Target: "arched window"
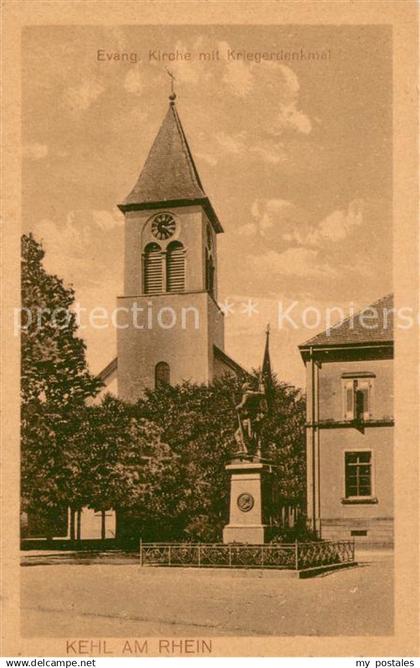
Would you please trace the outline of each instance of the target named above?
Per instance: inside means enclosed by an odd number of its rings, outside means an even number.
[[[151,243],[146,246],[144,253],[144,292],[147,294],[156,294],[162,292],[162,260],[161,249],[159,245],[155,243]]]
[[[170,384],[170,368],[167,363],[162,361],[156,364],[155,369],[155,388],[161,387],[161,386]]]
[[[185,251],[182,243],[175,241],[168,245],[167,254],[167,292],[182,292],[185,288]]]

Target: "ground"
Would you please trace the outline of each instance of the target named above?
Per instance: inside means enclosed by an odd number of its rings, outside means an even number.
[[[358,554],[359,566],[345,569],[314,578],[302,580],[274,571],[217,571],[159,568],[141,568],[135,563],[107,559],[98,563],[55,563],[44,558],[41,564],[22,567],[22,636],[136,637],[161,636],[202,637],[240,635],[246,636],[267,635],[311,635],[334,636],[391,635],[393,631],[393,561],[391,552]],[[25,562],[32,562],[27,555]]]

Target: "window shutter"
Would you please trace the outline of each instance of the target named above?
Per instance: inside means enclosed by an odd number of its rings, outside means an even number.
[[[349,380],[344,382],[344,416],[346,420],[350,420],[354,418],[354,387],[353,380]]]
[[[156,294],[162,292],[162,259],[161,250],[158,244],[151,244],[145,249],[144,264],[144,292],[147,294]]]
[[[185,259],[184,248],[182,244],[177,241],[169,246],[167,254],[167,292],[182,292],[185,288]]]
[[[359,380],[359,391],[363,399],[362,407],[361,409],[362,417],[365,419],[369,419],[371,411],[371,391],[372,385],[371,381],[367,380]]]
[[[373,381],[369,379],[368,384],[367,396],[366,417],[369,418],[369,419],[373,417]]]

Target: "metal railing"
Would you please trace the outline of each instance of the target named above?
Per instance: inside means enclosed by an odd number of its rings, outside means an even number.
[[[286,544],[267,544],[259,545],[237,544],[175,543],[146,543],[140,540],[140,566],[168,567],[235,568],[285,569],[298,571],[325,566],[335,566],[354,563],[355,550],[353,541],[338,541],[298,542]]]

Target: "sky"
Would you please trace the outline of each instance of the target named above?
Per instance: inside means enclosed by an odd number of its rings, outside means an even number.
[[[46,249],[45,266],[75,288],[77,302],[88,309],[98,306],[114,309],[117,295],[122,295],[124,218],[117,206],[132,189],[167,110],[170,81],[164,67],[168,67],[176,78],[177,107],[201,180],[226,232],[218,236],[219,301],[225,310],[225,351],[248,369],[262,364],[266,323],[270,322],[272,367],[280,379],[304,387],[304,368],[297,346],[324,329],[326,308],[339,307],[345,312],[371,303],[392,290],[392,104],[391,35],[388,26],[44,26],[25,28],[23,36],[23,232],[32,232]],[[116,332],[111,328],[97,330],[84,325],[81,334],[87,342],[88,360],[93,372],[99,372],[116,354]],[[190,60],[162,61],[163,52],[191,53]],[[261,52],[277,52],[281,59],[257,62]],[[213,54],[213,60],[200,60],[200,53]],[[123,53],[132,54],[127,61],[113,57]],[[307,60],[308,53],[318,53],[319,60]],[[293,316],[293,323],[280,315],[286,311]],[[291,50],[301,55],[288,60]],[[238,58],[244,50],[250,59]]]

